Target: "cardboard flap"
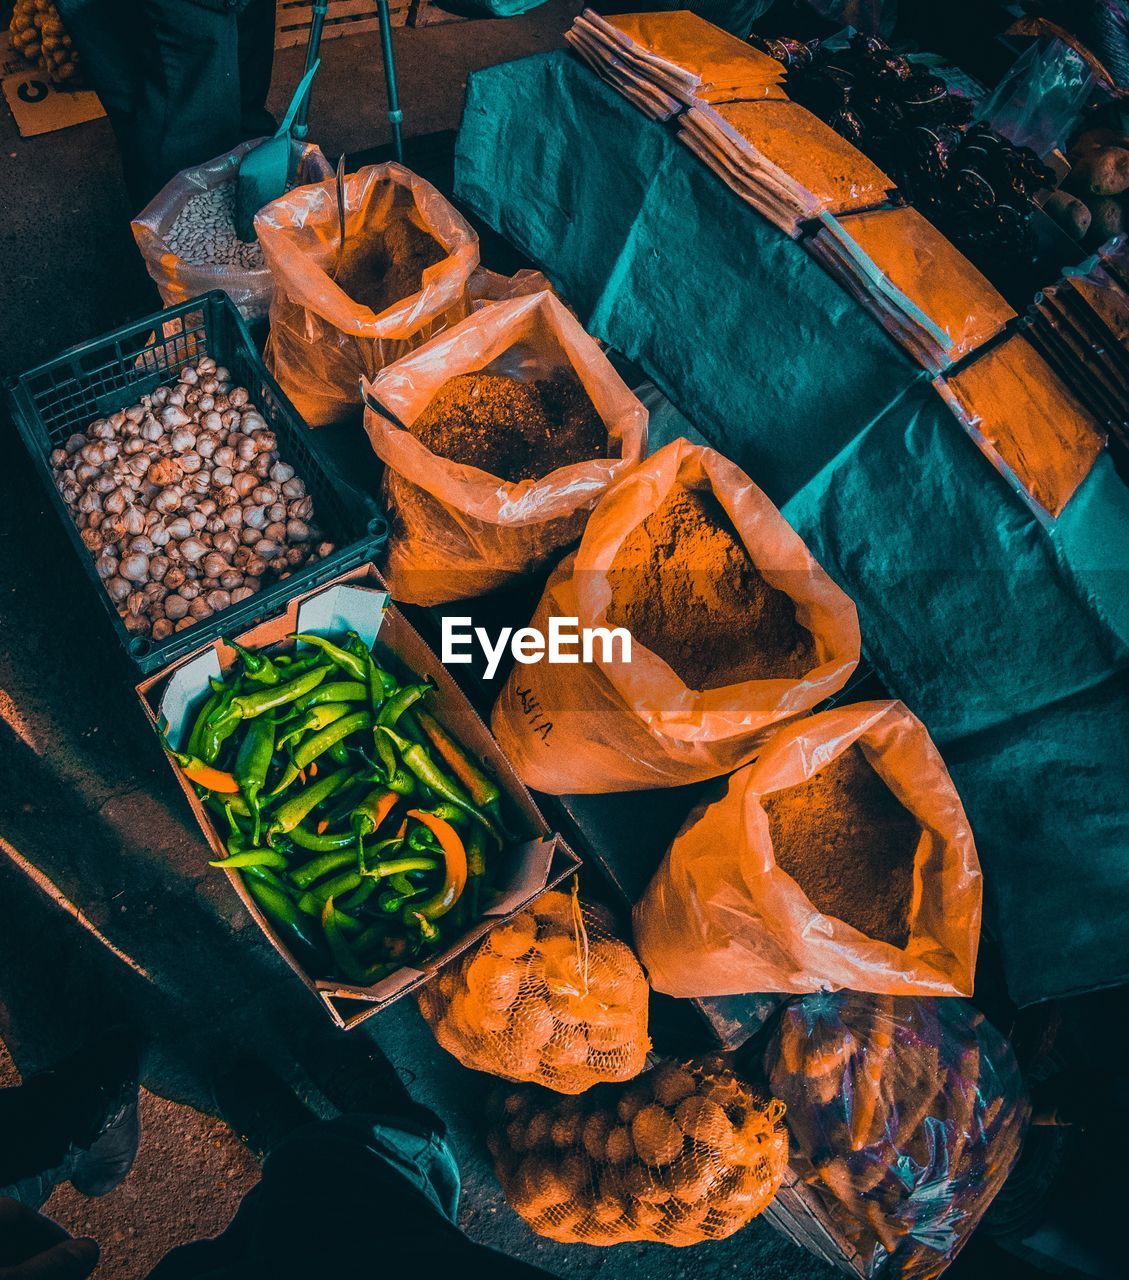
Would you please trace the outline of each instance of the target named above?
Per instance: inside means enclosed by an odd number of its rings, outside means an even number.
[[[221,677],[221,667],[217,646],[211,648],[188,661],[171,678],[159,704],[159,724],[163,725],[167,740],[174,750],[182,750],[186,744],[191,722],[191,710],[201,694],[207,691],[211,679]]]
[[[298,631],[323,635],[337,635],[349,631],[357,632],[368,647],[372,647],[381,626],[389,601],[389,593],[347,584],[338,584],[302,602],[298,610]]]
[[[546,887],[558,838],[552,835],[512,847],[508,852],[507,861],[511,870],[511,876],[501,889],[499,899],[483,914],[487,917],[505,916],[517,910]]]

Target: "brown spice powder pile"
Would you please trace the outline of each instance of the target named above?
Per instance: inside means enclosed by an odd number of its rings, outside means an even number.
[[[769,585],[757,570],[720,502],[710,493],[675,485],[662,503],[622,543],[608,576],[612,594],[606,617],[610,625],[627,627],[633,638],[663,659],[691,690],[707,690],[751,680],[801,677],[816,665],[813,637],[796,619],[794,602],[783,592]]]
[[[430,450],[459,464],[474,466],[511,483],[538,478],[561,467],[608,455],[608,433],[583,387],[575,377],[564,375],[529,382],[481,372],[456,376],[443,384],[422,414],[411,424],[410,431]]]
[[[346,240],[345,252],[336,283],[352,299],[377,314],[421,290],[422,272],[448,256],[443,245],[404,217],[394,219],[380,235],[367,239],[351,252],[350,242]]]
[[[904,949],[909,939],[909,916],[913,886],[913,863],[921,829],[917,820],[898,800],[855,743],[806,782],[763,797],[777,864],[794,879],[819,911],[847,923],[869,937]]]

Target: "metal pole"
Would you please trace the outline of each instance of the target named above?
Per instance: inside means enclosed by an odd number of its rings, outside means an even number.
[[[391,126],[394,153],[397,161],[403,162],[403,146],[401,128],[403,113],[399,105],[396,71],[391,34],[391,23],[388,0],[378,0],[378,9],[382,51],[388,106],[388,116]]]
[[[311,23],[307,46],[304,72],[308,72],[318,59],[323,27],[328,8],[328,0],[315,0],[312,12]],[[304,142],[308,134],[308,113],[312,88],[302,98],[291,133],[292,137]]]

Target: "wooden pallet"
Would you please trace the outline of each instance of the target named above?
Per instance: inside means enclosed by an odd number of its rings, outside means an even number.
[[[322,36],[324,40],[379,31],[377,0],[329,0]],[[275,49],[281,49],[306,44],[312,17],[312,4],[307,0],[278,0],[276,12]],[[426,0],[389,0],[389,10],[393,27],[432,25],[441,22],[462,20],[457,16],[436,8]]]

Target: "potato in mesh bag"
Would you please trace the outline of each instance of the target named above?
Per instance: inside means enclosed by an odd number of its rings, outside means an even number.
[[[608,1245],[631,1241],[657,1241],[682,1246],[730,1236],[763,1211],[775,1196],[789,1159],[782,1102],[761,1098],[717,1057],[682,1063],[668,1061],[628,1084],[599,1085],[580,1097],[564,1098],[530,1087],[501,1092],[493,1098],[489,1145],[507,1201],[535,1232],[561,1242]]]
[[[562,892],[550,892],[512,920],[492,931],[477,950],[458,960],[419,994],[419,1006],[441,1045],[469,1067],[517,1081],[539,1083],[562,1093],[579,1093],[597,1083],[630,1079],[642,1072],[650,1045],[648,1034],[648,985],[632,949],[610,934],[593,911]]]

